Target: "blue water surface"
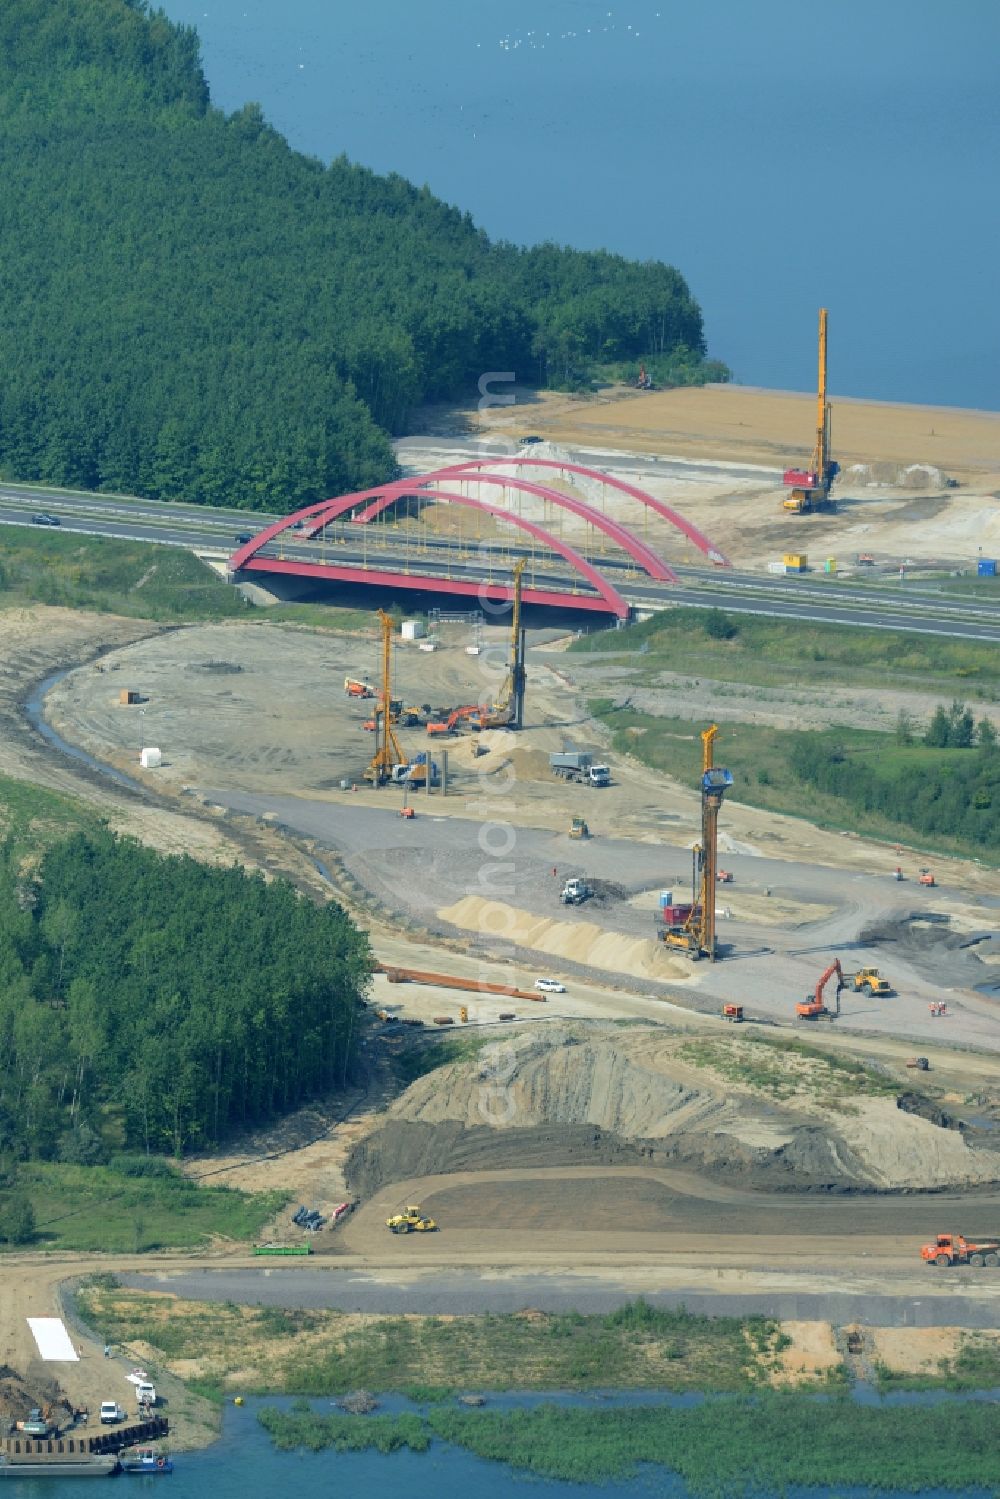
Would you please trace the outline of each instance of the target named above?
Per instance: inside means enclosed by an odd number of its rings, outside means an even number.
[[[342,153],[380,172],[397,172],[466,210],[493,236],[524,244],[546,240],[672,262],[681,269],[703,307],[711,353],[727,361],[744,384],[804,390],[814,389],[816,309],[831,309],[830,376],[833,395],[998,409],[1000,405],[1000,309],[995,272],[1000,241],[1000,116],[996,61],[1000,51],[1000,7],[995,0],[845,0],[823,7],[794,0],[503,0],[379,0],[360,6],[325,0],[158,0],[170,18],[197,27],[213,101],[229,113],[254,100],[294,147],[327,161]]]

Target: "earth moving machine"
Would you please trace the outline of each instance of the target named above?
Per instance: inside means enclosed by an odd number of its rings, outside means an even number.
[[[956,1234],[938,1235],[934,1242],[922,1246],[920,1252],[924,1261],[931,1265],[943,1268],[950,1266],[967,1264],[977,1268],[986,1267],[993,1268],[1000,1265],[1000,1235],[981,1235],[972,1240]]]
[[[839,470],[838,465],[830,458],[830,408],[827,398],[827,309],[822,308],[819,314],[818,391],[816,441],[809,470],[791,468],[785,471],[783,477],[784,484],[791,487],[791,494],[783,500],[783,508],[787,513],[804,514],[821,510],[836,510],[836,503],[830,496],[831,486]]]
[[[431,1232],[437,1230],[437,1224],[433,1219],[424,1215],[419,1205],[409,1205],[400,1213],[393,1215],[386,1220],[386,1226],[393,1234],[407,1234],[413,1232]]]
[[[408,763],[400,748],[391,723],[391,656],[393,623],[391,618],[380,608],[378,614],[382,635],[382,685],[373,720],[375,741],[374,754],[365,772],[365,778],[378,788],[392,780],[395,768],[399,765]]]
[[[366,681],[345,677],[344,686],[345,694],[352,697],[367,699],[375,696],[375,688]]]
[[[474,729],[491,729],[505,727],[514,730],[521,730],[523,723],[526,678],[525,665],[525,632],[521,624],[522,578],[527,559],[520,558],[513,568],[511,634],[508,670],[497,699],[492,705],[484,706],[470,718],[470,727]]]
[[[590,837],[590,833],[588,825],[584,819],[580,818],[573,818],[571,824],[568,835],[572,839],[586,839]]]
[[[481,712],[478,704],[468,704],[453,709],[446,719],[426,722],[426,731],[428,735],[433,736],[450,735],[455,731],[459,724],[476,716]]]
[[[702,784],[702,841],[692,849],[692,898],[690,912],[682,925],[665,925],[658,935],[666,945],[686,953],[693,961],[705,957],[714,962],[717,957],[716,924],[716,890],[718,879],[717,851],[718,847],[718,815],[726,792],[733,783],[731,771],[714,765],[714,745],[720,729],[713,724],[701,734],[703,749]]]
[[[815,992],[812,998],[796,1005],[796,1015],[798,1019],[813,1020],[824,1018],[832,1020],[840,1015],[840,995],[845,985],[844,975],[839,959],[835,959],[822,975],[816,986]],[[824,992],[827,984],[835,973],[837,977],[835,1008],[832,1012],[824,1003]]]
[[[609,786],[610,782],[610,768],[604,764],[595,765],[589,752],[565,750],[549,754],[549,768],[558,778],[599,787]]]
[[[562,904],[579,904],[584,902],[593,895],[593,890],[582,878],[569,878],[565,883],[561,895]]]
[[[889,981],[880,975],[879,970],[875,967],[865,967],[854,973],[854,987],[855,991],[866,990],[871,996],[891,996],[894,991]]]
[[[927,869],[922,869],[919,875],[918,884],[925,887],[935,887],[936,883],[933,873]]]

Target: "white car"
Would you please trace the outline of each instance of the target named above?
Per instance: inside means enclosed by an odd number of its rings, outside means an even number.
[[[560,982],[553,979],[545,978],[538,978],[534,984],[534,988],[539,991],[550,993],[566,993],[565,985]]]

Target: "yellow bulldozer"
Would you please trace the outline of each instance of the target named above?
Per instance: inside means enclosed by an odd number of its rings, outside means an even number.
[[[587,823],[583,818],[574,817],[571,822],[568,836],[572,839],[586,839],[590,837],[590,831]]]
[[[386,1226],[393,1234],[407,1234],[413,1232],[428,1232],[437,1230],[437,1224],[433,1219],[424,1215],[419,1205],[407,1205],[403,1211],[386,1219]]]

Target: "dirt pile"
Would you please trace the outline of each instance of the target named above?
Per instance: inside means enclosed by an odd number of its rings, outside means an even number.
[[[1,1365],[0,1370],[0,1435],[9,1435],[14,1429],[15,1423],[26,1418],[30,1410],[37,1407],[50,1419],[57,1423],[70,1419],[72,1408],[56,1381],[45,1377],[30,1381],[8,1365]]]
[[[654,939],[637,939],[633,936],[608,930],[588,921],[565,921],[533,914],[501,902],[470,895],[437,912],[439,919],[463,930],[474,932],[485,938],[501,938],[516,945],[592,967],[646,979],[677,981],[690,977],[690,968],[671,955]]]
[[[881,1084],[866,1073],[834,1068],[823,1056],[788,1052],[749,1040],[724,1039],[694,1046],[656,1026],[603,1035],[555,1024],[541,1033],[514,1035],[487,1046],[475,1057],[429,1074],[415,1082],[390,1109],[385,1126],[362,1143],[347,1166],[352,1189],[368,1193],[384,1182],[429,1174],[531,1164],[557,1165],[645,1159],[660,1164],[684,1164],[715,1177],[775,1188],[843,1191],[932,1189],[1000,1180],[1000,1156],[971,1146],[960,1131],[934,1122],[934,1109],[900,1108],[892,1090],[877,1096]]]

